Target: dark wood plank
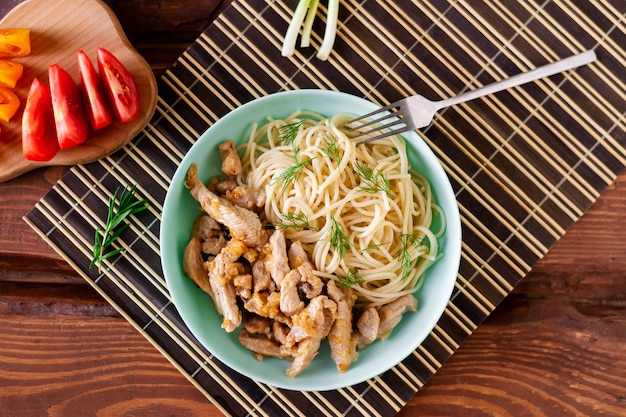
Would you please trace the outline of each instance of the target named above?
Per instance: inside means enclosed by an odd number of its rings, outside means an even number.
[[[0,321],[3,331],[0,349],[3,353],[0,360],[0,384],[2,388],[2,415],[17,417],[50,415],[67,416],[129,416],[133,415],[222,416],[221,412],[214,406],[192,385],[141,335],[122,318],[57,315],[53,324],[49,315],[29,315],[1,314]]]
[[[400,416],[435,415],[493,416],[594,415],[594,410],[603,410],[603,415],[618,416],[626,410],[623,388],[626,384],[625,363],[621,351],[626,339],[623,329],[626,324],[623,309],[606,306],[592,306],[548,299],[528,299],[517,295],[507,299],[398,415]],[[165,358],[122,318],[110,313],[102,301],[94,300],[86,293],[70,295],[66,286],[56,288],[51,294],[32,301],[33,289],[26,291],[23,283],[17,295],[0,297],[0,326],[3,330],[0,346],[0,383],[3,387],[3,415],[20,416],[44,415],[53,412],[59,415],[126,415],[132,414],[205,416],[222,415]],[[6,312],[6,302],[23,308]],[[42,308],[44,304],[57,313],[53,316]]]
[[[623,416],[626,411],[626,398],[624,394],[626,361],[620,353],[626,340],[626,318],[622,309],[606,306],[589,306],[572,303],[566,300],[528,299],[521,297],[511,297],[468,339],[449,361],[407,405],[397,416],[405,417],[421,415],[434,416]]]

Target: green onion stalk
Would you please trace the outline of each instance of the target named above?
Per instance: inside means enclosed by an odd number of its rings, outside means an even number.
[[[319,0],[300,0],[296,7],[291,21],[286,32],[281,53],[287,57],[293,55],[295,48],[300,28],[302,28],[302,33],[300,47],[308,47],[310,44],[310,40],[312,28],[319,4]],[[339,0],[329,0],[326,26],[322,43],[315,57],[321,60],[327,60],[335,42],[339,7]]]

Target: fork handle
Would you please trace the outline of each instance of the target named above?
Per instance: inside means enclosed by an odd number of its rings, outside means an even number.
[[[462,94],[443,100],[437,101],[438,109],[475,99],[490,94],[556,74],[567,70],[593,62],[596,58],[596,54],[592,49],[588,51],[542,66],[530,71],[521,73],[502,80]]]

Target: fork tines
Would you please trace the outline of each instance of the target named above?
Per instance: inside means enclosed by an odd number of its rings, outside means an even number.
[[[347,132],[351,139],[367,137],[357,144],[361,144],[391,136],[411,130],[404,120],[404,115],[399,111],[403,100],[399,100],[369,113],[362,115],[347,122],[346,125],[351,125],[357,122],[364,120],[364,122],[350,128]],[[366,137],[378,131],[378,135]],[[364,130],[362,129],[370,127],[370,129]],[[374,118],[372,116],[380,116]]]

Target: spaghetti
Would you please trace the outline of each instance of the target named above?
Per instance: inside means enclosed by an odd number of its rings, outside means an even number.
[[[410,167],[403,138],[393,136],[359,146],[347,137],[345,125],[351,116],[343,113],[328,119],[313,112],[299,111],[284,119],[271,119],[263,126],[255,126],[246,144],[242,159],[243,171],[236,180],[242,185],[265,191],[268,199],[263,213],[267,221],[284,230],[287,239],[301,242],[321,278],[337,280],[340,285],[349,286],[358,294],[357,307],[379,307],[420,288],[426,269],[439,257],[437,239],[445,227],[445,217],[434,201],[429,182]],[[434,216],[441,217],[439,230],[431,231]]]

